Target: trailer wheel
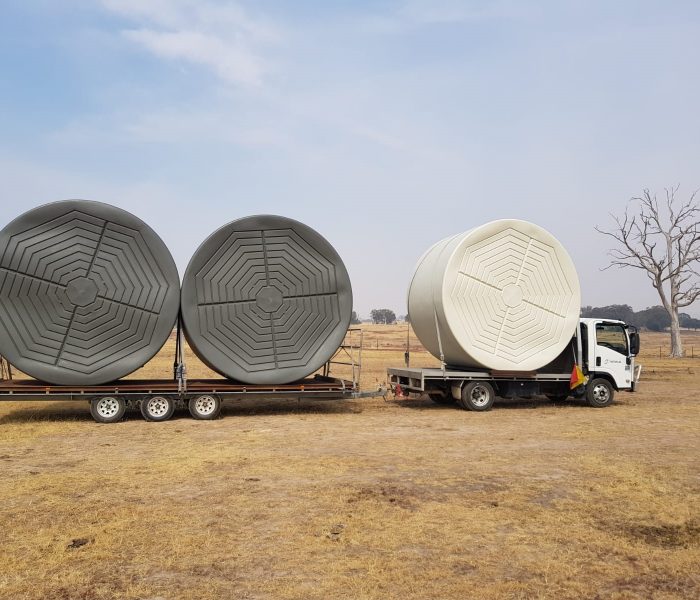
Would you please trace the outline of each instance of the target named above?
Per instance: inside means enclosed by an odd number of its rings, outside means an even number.
[[[96,422],[101,423],[112,423],[120,421],[123,418],[126,411],[126,401],[120,397],[107,396],[90,399],[90,409],[91,415]]]
[[[491,409],[495,399],[495,393],[493,388],[488,382],[482,381],[473,381],[464,385],[460,399],[458,403],[464,410],[481,411],[486,411]]]
[[[205,394],[190,399],[188,405],[190,414],[194,419],[201,420],[212,420],[218,418],[221,410],[221,400],[217,395]]]
[[[553,402],[558,403],[565,401],[569,398],[569,394],[545,394],[545,395],[549,400]]]
[[[140,404],[141,414],[146,421],[156,422],[165,421],[171,418],[175,409],[175,402],[171,397],[165,396],[155,396],[143,399]]]
[[[428,396],[434,403],[442,405],[449,405],[454,404],[454,400],[451,395],[436,393],[429,393]]]
[[[586,398],[590,406],[596,408],[606,407],[612,404],[614,396],[614,388],[608,380],[601,378],[597,378],[589,382],[586,389]]]

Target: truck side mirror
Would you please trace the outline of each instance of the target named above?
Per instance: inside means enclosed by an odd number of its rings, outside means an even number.
[[[639,355],[640,347],[640,340],[638,331],[636,327],[629,327],[630,349],[630,355],[635,356]]]

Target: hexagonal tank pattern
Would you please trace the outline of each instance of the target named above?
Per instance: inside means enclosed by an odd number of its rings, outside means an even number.
[[[22,214],[0,231],[0,351],[16,368],[40,380],[59,385],[96,385],[113,381],[140,368],[160,350],[175,326],[179,307],[179,276],[171,254],[157,234],[141,220],[128,212],[110,205],[86,200],[67,200],[44,205]]]
[[[441,351],[447,364],[457,367],[481,367],[494,370],[531,371],[548,364],[562,352],[574,334],[580,314],[580,286],[574,264],[561,243],[545,229],[529,222],[517,220],[498,220],[440,241],[428,250],[419,261],[408,293],[408,306],[411,323],[419,339],[432,354],[439,358]]]
[[[225,225],[203,242],[191,260],[183,279],[181,304],[184,331],[189,344],[203,362],[226,377],[250,384],[284,384],[302,379],[321,367],[341,345],[350,322],[352,307],[352,290],[347,270],[334,248],[318,233],[302,223],[281,216],[261,215],[244,218]]]

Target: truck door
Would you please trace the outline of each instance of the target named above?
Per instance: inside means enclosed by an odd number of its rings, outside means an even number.
[[[612,377],[618,389],[626,389],[631,387],[633,367],[632,360],[629,354],[628,337],[624,327],[620,324],[600,322],[595,325],[595,360],[593,365],[589,365],[590,370],[600,373],[607,373]]]

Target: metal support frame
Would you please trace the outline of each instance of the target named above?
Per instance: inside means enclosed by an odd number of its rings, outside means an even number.
[[[7,359],[0,355],[0,381],[8,380],[9,381],[13,379],[12,369],[11,365]]]
[[[441,366],[442,371],[444,377],[445,376],[446,368],[445,358],[443,350],[440,330],[437,315],[437,313],[434,309],[434,316],[436,331],[439,350]]]
[[[410,322],[407,315],[406,320],[407,318],[406,326],[407,324],[406,333],[406,349],[404,355],[404,359],[405,367],[408,368],[410,367]]]
[[[352,392],[359,392],[362,362],[363,337],[364,333],[362,328],[357,327],[348,329],[343,343],[323,367],[322,377],[334,379],[331,375],[331,365],[343,365],[352,367]],[[176,330],[176,341],[173,368],[174,379],[178,384],[178,392],[181,396],[187,392],[187,371],[184,352],[184,335],[181,315],[178,315]],[[337,379],[345,388],[345,380]]]
[[[580,319],[575,333],[576,343],[576,349],[574,353],[574,359],[575,365],[579,366],[583,372],[585,361],[583,355],[582,341],[581,328],[581,324]]]
[[[360,381],[362,365],[363,333],[362,328],[349,328],[346,334],[344,342],[330,359],[326,363],[323,368],[323,377],[331,378],[331,365],[339,365],[350,366],[352,369],[352,391],[357,392],[360,388]],[[359,335],[359,340],[356,339]]]
[[[351,384],[350,391],[354,394],[360,394],[360,382],[362,366],[362,357],[364,332],[360,326],[348,329],[343,343],[323,366],[322,377],[328,379],[332,379],[342,386],[342,390],[346,390],[346,382]],[[184,334],[181,316],[179,314],[176,327],[176,340],[173,367],[173,376],[178,385],[178,395],[183,396],[188,392],[187,371],[184,349]],[[352,370],[352,378],[349,383],[343,379],[335,377],[331,374],[332,365],[339,365],[350,366]]]
[[[183,346],[183,333],[181,313],[178,316],[176,330],[176,340],[175,353],[173,367],[173,373],[174,379],[178,384],[178,393],[181,395],[187,392],[187,379],[186,375],[187,371],[185,361]]]

